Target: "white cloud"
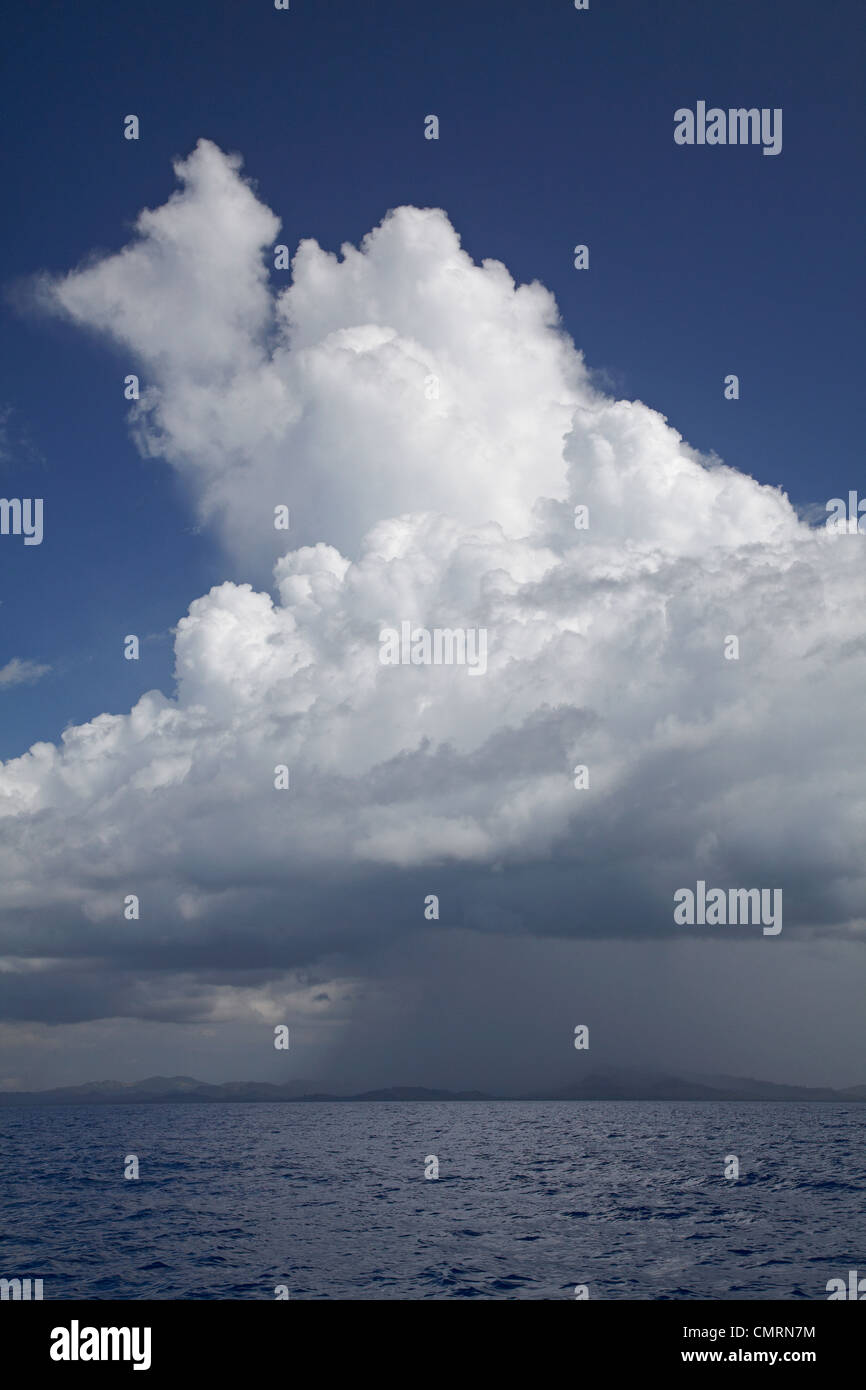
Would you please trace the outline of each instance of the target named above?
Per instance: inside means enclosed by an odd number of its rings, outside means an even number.
[[[23,684],[33,684],[50,671],[50,666],[19,658],[13,658],[0,669],[0,689]]]
[[[186,480],[201,517],[219,526],[236,576],[193,602],[176,630],[176,698],[151,692],[126,716],[105,714],[5,764],[0,773],[0,894],[10,955],[19,939],[56,947],[62,927],[81,933],[94,956],[140,948],[118,944],[122,895],[137,892],[154,930],[148,968],[245,960],[289,968],[406,928],[407,904],[445,885],[469,927],[592,935],[672,931],[672,890],[697,878],[784,888],[786,926],[862,931],[864,795],[850,735],[858,726],[866,649],[862,540],[808,529],[780,491],[697,455],[656,411],[598,393],[540,285],[516,287],[500,263],[472,264],[443,212],[401,207],[340,260],[305,240],[295,256],[291,287],[270,291],[266,263],[279,224],[239,176],[238,163],[204,141],[176,170],[184,186],[163,208],[142,215],[131,247],[44,287],[55,307],[121,343],[146,387],[136,425],[143,448],[163,454]],[[405,619],[426,627],[487,627],[488,673],[470,680],[465,669],[380,665],[378,632]],[[273,531],[273,505],[291,506],[292,532]],[[291,767],[291,791],[274,791],[274,766]],[[573,789],[574,764],[590,766],[590,791]],[[574,529],[574,506],[590,506],[590,530]],[[722,658],[727,635],[739,636],[740,661]],[[255,588],[275,560],[273,595]]]

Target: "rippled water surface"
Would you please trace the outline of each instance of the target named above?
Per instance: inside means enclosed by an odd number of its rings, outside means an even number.
[[[304,1299],[569,1298],[584,1283],[594,1299],[826,1299],[826,1281],[856,1268],[866,1275],[864,1106],[835,1104],[589,1103],[443,1103],[183,1105],[4,1108],[0,1111],[0,1276],[43,1278],[46,1298],[272,1299],[278,1283]],[[741,1177],[733,1183],[722,1176],[726,1155],[738,1155]],[[123,1179],[127,1154],[139,1157],[140,1180]],[[439,1157],[439,1180],[424,1179],[426,1156]]]

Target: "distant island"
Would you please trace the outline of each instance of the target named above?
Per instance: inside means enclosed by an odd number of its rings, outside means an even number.
[[[406,1086],[399,1086],[348,1094],[308,1081],[205,1083],[189,1077],[152,1077],[136,1082],[104,1081],[38,1091],[0,1091],[0,1106],[88,1104],[319,1102],[361,1103],[380,1102],[631,1101],[811,1101],[866,1102],[866,1084],[840,1089],[824,1087],[801,1087],[730,1076],[676,1076],[612,1069],[598,1070],[564,1088],[507,1095]]]

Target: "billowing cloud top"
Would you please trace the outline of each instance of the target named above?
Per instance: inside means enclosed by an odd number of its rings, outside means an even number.
[[[339,259],[308,239],[296,250],[289,287],[274,293],[270,268],[280,224],[240,175],[240,161],[204,141],[176,170],[182,188],[160,209],[141,213],[134,242],[119,253],[42,286],[54,309],[120,343],[143,384],[133,423],[142,449],[169,460],[185,480],[201,520],[218,528],[236,577],[194,601],[176,629],[176,697],[150,692],[126,715],[105,714],[5,764],[0,773],[0,902],[7,956],[114,958],[157,971],[308,966],[339,950],[362,960],[366,943],[415,927],[423,894],[440,893],[443,918],[488,932],[626,935],[674,932],[672,892],[701,878],[723,886],[784,888],[786,928],[862,932],[864,804],[861,773],[844,730],[858,727],[866,648],[862,538],[807,528],[782,493],[694,452],[656,411],[599,394],[541,285],[516,286],[501,263],[472,264],[443,211],[399,208]],[[383,665],[378,634],[406,622],[414,628],[487,630],[487,670],[473,678],[465,665]],[[141,930],[120,932],[124,894],[141,897]],[[275,506],[290,507],[291,531],[274,529]],[[276,765],[290,768],[290,790],[274,790]],[[88,996],[82,1017],[118,1005]],[[589,788],[574,788],[575,765],[588,767]],[[724,658],[729,636],[739,639],[739,660]],[[123,1006],[148,1012],[151,996]]]

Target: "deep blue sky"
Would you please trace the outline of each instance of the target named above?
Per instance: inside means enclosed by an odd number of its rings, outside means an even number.
[[[666,0],[591,0],[590,12],[576,12],[570,0],[439,0],[434,5],[392,0],[294,0],[288,13],[265,1],[163,0],[132,6],[92,2],[11,7],[4,18],[0,167],[6,210],[0,233],[4,287],[39,270],[65,271],[90,253],[120,248],[139,209],[162,204],[175,187],[170,163],[203,136],[242,154],[262,197],[283,219],[282,241],[313,236],[330,250],[359,239],[395,204],[444,206],[472,256],[500,258],[518,280],[540,279],[556,294],[566,326],[607,389],[660,409],[690,442],[769,483],[783,483],[795,504],[866,490],[862,461],[863,302],[864,8],[853,0]],[[0,691],[0,757],[103,711],[124,711],[147,688],[171,689],[171,628],[193,598],[232,573],[208,536],[198,534],[165,464],[140,459],[127,437],[121,379],[131,365],[74,330],[4,308],[0,325],[0,406],[9,409],[7,451],[0,461],[0,496],[44,496],[46,535],[41,548],[0,536],[0,668],[13,656],[52,665],[52,673],[36,685]],[[783,107],[785,148],[775,159],[754,148],[680,148],[673,143],[673,111],[702,99],[720,106]],[[126,632],[152,636],[137,664],[120,659]],[[591,247],[591,271],[574,271],[571,248],[580,241]],[[122,119],[133,111],[143,122],[138,144],[122,139]],[[741,401],[724,401],[721,382],[728,371],[740,375]],[[440,142],[423,140],[423,117],[433,111],[441,118]]]

